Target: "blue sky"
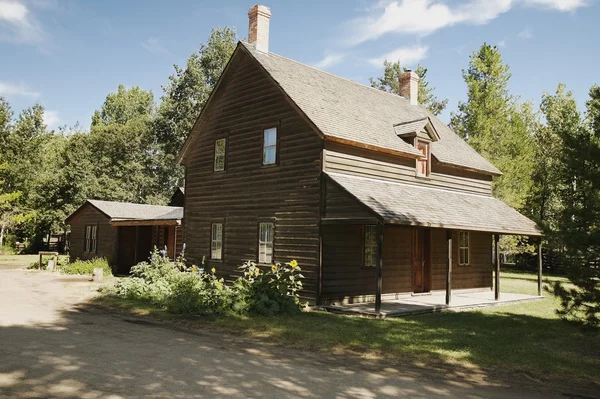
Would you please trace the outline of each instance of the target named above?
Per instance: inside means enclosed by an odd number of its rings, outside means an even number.
[[[559,82],[565,82],[574,93],[582,110],[591,84],[600,84],[600,9],[599,0],[502,0],[294,1],[271,0],[263,3],[271,8],[270,50],[279,54],[365,84],[369,77],[381,74],[380,61],[385,58],[399,58],[404,65],[414,66],[419,62],[429,69],[428,77],[438,96],[449,99],[449,107],[442,117],[447,123],[450,114],[465,97],[466,88],[460,71],[468,66],[468,56],[484,42],[498,45],[513,74],[510,86],[512,93],[526,100],[533,99],[537,106],[543,91],[554,91]],[[205,41],[214,26],[236,27],[240,40],[247,37],[247,11],[257,1],[185,1],[133,0],[129,1],[19,0],[0,0],[0,96],[7,98],[16,112],[39,101],[46,109],[49,126],[72,125],[78,121],[87,128],[94,110],[99,108],[107,94],[121,84],[151,89],[158,100],[174,64],[183,65],[187,57]]]

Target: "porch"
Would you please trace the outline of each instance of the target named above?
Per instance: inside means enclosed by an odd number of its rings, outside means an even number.
[[[421,295],[400,295],[395,299],[382,300],[380,312],[376,308],[376,302],[370,302],[323,306],[325,310],[332,312],[382,318],[391,317],[399,317],[419,314],[449,311],[458,311],[502,305],[506,305],[543,299],[541,296],[511,293],[503,293],[501,297],[496,300],[494,291],[488,290],[457,290],[453,292],[451,304],[446,304],[446,291],[439,291]]]

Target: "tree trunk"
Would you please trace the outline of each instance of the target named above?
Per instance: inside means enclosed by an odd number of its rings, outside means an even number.
[[[5,226],[3,223],[0,227],[0,250],[2,249],[3,245],[4,236],[5,230]]]

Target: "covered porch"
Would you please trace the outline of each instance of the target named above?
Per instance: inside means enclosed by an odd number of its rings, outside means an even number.
[[[327,198],[340,204],[343,192],[356,203],[345,202],[343,212],[327,210],[322,222],[323,240],[324,244],[321,291],[322,305],[328,309],[383,317],[449,310],[456,310],[539,299],[542,294],[541,234],[535,223],[490,195],[477,195],[447,190],[333,174],[329,174],[331,192]],[[525,295],[501,293],[499,244],[501,235],[517,235],[533,237],[538,252],[538,274],[537,295]],[[328,272],[336,267],[335,258],[347,252],[352,255],[340,263],[350,264],[355,257],[363,258],[360,270],[360,295],[339,290],[339,295],[332,294],[332,284],[343,285],[346,280],[348,267],[336,269],[337,273]]]

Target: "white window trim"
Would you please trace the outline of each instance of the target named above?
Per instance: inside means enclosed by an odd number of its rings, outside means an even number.
[[[84,252],[91,253],[97,253],[98,243],[98,224],[94,225],[86,225],[84,232]]]
[[[426,170],[425,174],[419,173],[419,165],[420,159],[416,159],[416,177],[430,177],[431,171],[431,142],[419,138],[415,138],[415,148],[418,149],[419,144],[426,144]]]
[[[214,159],[213,170],[216,171],[224,171],[225,169],[226,156],[227,146],[227,140],[226,138],[223,138],[215,140],[214,149]],[[224,142],[223,150],[222,154],[217,153],[218,143],[220,142]],[[221,157],[223,161],[222,166],[223,164],[222,168],[218,168],[217,165],[217,160],[220,159]]]
[[[461,231],[459,232],[458,243],[458,257],[459,265],[462,266],[469,266],[470,264],[471,257],[470,244],[470,232],[466,231]],[[462,246],[461,238],[461,234],[466,234],[467,236],[467,246]],[[463,262],[461,259],[461,253],[463,249],[466,249],[467,258],[467,262]]]
[[[278,137],[278,128],[276,127],[272,127],[263,130],[263,149],[262,158],[263,166],[272,165],[276,165],[277,163],[277,153],[278,147],[277,149]],[[267,145],[266,142],[266,136],[268,131],[272,131],[273,129],[275,132],[275,144]],[[266,157],[265,157],[267,149],[268,149],[273,147],[275,155],[273,162],[266,162]]]
[[[274,252],[274,232],[275,228],[274,223],[268,222],[259,222],[258,247],[258,263],[265,264],[270,264],[273,262]],[[271,230],[271,241],[266,240],[262,240],[262,232],[263,226],[270,226]],[[269,243],[271,247],[271,252],[270,259],[267,254],[267,250]]]
[[[210,260],[223,260],[223,223],[211,223],[211,247]],[[215,227],[220,228],[220,237],[216,236],[215,238]],[[219,251],[215,257],[215,251]]]
[[[363,267],[376,267],[377,259],[377,229],[376,225],[364,225],[363,238]],[[374,243],[367,243],[367,230],[373,230]],[[367,249],[370,249],[375,256],[375,259],[369,259],[374,262],[368,262],[367,255]]]

